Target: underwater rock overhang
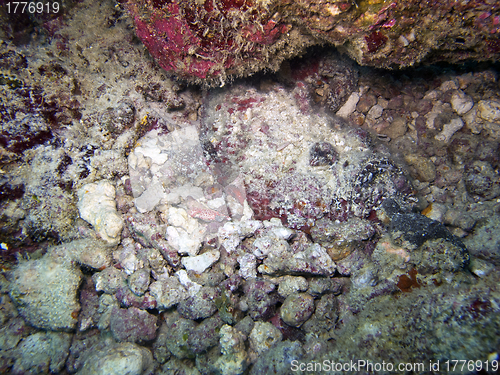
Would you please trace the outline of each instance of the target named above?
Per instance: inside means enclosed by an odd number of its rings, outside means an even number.
[[[174,0],[129,0],[124,2],[134,21],[137,35],[160,65],[168,72],[188,81],[213,86],[222,84],[233,76],[247,76],[261,70],[276,71],[284,60],[301,54],[311,45],[329,44],[346,53],[360,64],[383,68],[398,68],[411,66],[423,61],[445,61],[453,63],[469,60],[494,60],[500,56],[500,1],[484,1],[370,0],[355,1],[349,0],[322,0],[294,2],[283,1],[233,0],[178,1]]]

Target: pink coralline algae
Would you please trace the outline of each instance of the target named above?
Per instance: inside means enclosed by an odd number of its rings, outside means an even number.
[[[279,40],[283,34],[287,34],[293,26],[287,22],[281,21],[279,17],[273,17],[264,6],[249,0],[226,0],[222,1],[208,0],[204,2],[178,1],[147,1],[129,2],[127,6],[134,19],[138,36],[165,70],[177,73],[180,77],[198,80],[212,79],[219,76],[223,77],[230,74],[241,74],[243,61],[255,61],[257,66],[259,60],[265,60],[266,51]],[[252,70],[260,70],[263,66]]]
[[[378,31],[375,31],[370,34],[371,35],[365,36],[365,38],[367,45],[368,52],[374,52],[384,45],[385,45],[388,39],[385,35]]]
[[[485,60],[498,58],[500,52],[494,47],[499,35],[500,0],[488,1],[482,0],[471,2],[408,0],[395,1],[383,0],[358,1],[332,0],[307,0],[298,2],[246,0],[162,0],[128,0],[125,5],[133,18],[137,34],[161,67],[180,78],[193,82],[214,85],[222,84],[233,76],[247,76],[264,69],[276,71],[284,60],[303,53],[308,46],[328,43],[337,47],[361,64],[385,68],[406,67],[429,58],[457,62],[467,59]]]

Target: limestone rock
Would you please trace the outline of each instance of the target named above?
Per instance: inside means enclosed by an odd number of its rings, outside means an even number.
[[[106,347],[104,350],[96,351],[89,356],[85,362],[82,369],[76,374],[80,375],[140,375],[149,373],[153,368],[153,358],[151,353],[147,348],[130,343],[123,343]]]
[[[166,237],[170,245],[174,248],[181,254],[187,254],[194,257],[198,252],[206,230],[205,226],[201,224],[195,219],[189,216],[183,208],[170,207],[168,213],[168,224]]]
[[[443,126],[443,130],[437,135],[435,137],[436,140],[441,141],[445,143],[449,143],[454,133],[459,130],[464,126],[464,124],[463,120],[459,118],[454,118],[456,119],[453,119],[448,123]]]
[[[405,156],[405,161],[409,164],[414,167],[417,173],[418,179],[425,182],[432,181],[436,178],[436,170],[434,164],[428,159],[415,154],[410,154]]]
[[[20,263],[13,271],[10,289],[10,296],[17,305],[21,316],[32,325],[41,329],[56,330],[73,329],[76,325],[80,308],[77,298],[77,293],[82,275],[80,270],[68,260],[60,263],[50,256],[46,255],[40,259]]]
[[[479,6],[469,2],[456,6],[452,3],[430,2],[422,0],[387,3],[380,1],[365,2],[320,0],[283,3],[277,0],[262,2],[210,2],[210,5],[194,0],[169,2],[160,6],[152,0],[135,0],[127,2],[127,7],[135,24],[136,33],[151,54],[165,70],[191,82],[222,86],[232,76],[247,76],[264,69],[276,71],[284,60],[303,53],[307,47],[326,43],[337,47],[345,52],[360,64],[386,68],[409,67],[428,58],[456,62],[468,59],[493,60],[500,54],[495,43],[496,19],[487,10],[498,8],[498,0]],[[469,18],[478,20],[478,24],[465,22]],[[449,85],[442,88],[458,88],[454,81],[454,86]],[[430,24],[433,32],[428,32]]]
[[[286,298],[282,306],[281,305],[280,315],[284,322],[291,326],[298,327],[302,325],[314,312],[314,298],[310,295],[306,293],[293,293]]]
[[[450,102],[454,110],[458,115],[462,115],[466,113],[473,107],[474,103],[473,99],[462,91],[458,90],[453,93]]]
[[[484,120],[491,122],[495,122],[500,121],[500,102],[496,100],[482,100],[478,102],[478,115]]]
[[[264,353],[277,344],[282,340],[282,334],[279,329],[272,324],[268,322],[263,322],[257,321],[254,326],[250,334],[249,339],[251,348],[255,351],[260,354]]]
[[[27,373],[59,373],[64,367],[71,341],[72,336],[68,333],[50,332],[38,332],[29,336],[23,340],[17,349],[17,358],[12,370],[14,374]]]
[[[115,194],[115,188],[108,180],[103,180],[97,183],[91,183],[83,186],[78,192],[78,209],[82,218],[93,226],[102,239],[110,244],[117,244],[120,240],[120,235],[123,228],[123,220],[118,214],[116,209]]]
[[[186,291],[177,278],[177,277],[172,276],[165,279],[153,282],[150,286],[150,292],[152,296],[156,299],[157,303],[157,307],[160,309],[167,309],[174,305],[175,305],[188,297]]]
[[[69,259],[75,261],[80,264],[96,269],[102,269],[108,267],[111,263],[111,246],[106,242],[90,238],[84,238],[86,239],[77,240],[57,246],[48,249],[48,253],[59,256],[67,257]]]
[[[202,273],[213,264],[219,260],[220,254],[219,250],[210,250],[200,255],[188,257],[183,257],[181,260],[182,263],[187,270],[191,270],[198,273]]]

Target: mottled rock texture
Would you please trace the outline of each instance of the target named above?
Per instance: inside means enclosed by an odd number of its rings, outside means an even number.
[[[72,263],[49,256],[45,256],[40,259],[23,262],[19,264],[12,274],[12,281],[9,292],[12,299],[17,305],[18,310],[21,316],[34,327],[49,330],[70,330],[76,326],[80,306],[76,298],[77,291],[81,280],[81,271]]]
[[[164,69],[190,81],[213,84],[224,83],[228,76],[248,75],[263,69],[277,70],[283,60],[301,54],[308,46],[326,43],[338,47],[361,64],[387,68],[408,67],[423,60],[434,61],[441,60],[456,62],[471,59],[481,60],[498,58],[500,54],[499,32],[500,2],[496,0],[461,1],[421,0],[305,0],[298,1],[274,0],[129,0],[126,5],[134,21],[137,35]]]

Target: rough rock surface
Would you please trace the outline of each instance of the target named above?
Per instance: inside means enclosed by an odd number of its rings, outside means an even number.
[[[65,364],[71,342],[71,335],[66,333],[46,332],[47,333],[38,332],[24,339],[17,350],[17,358],[12,370],[12,374],[38,373],[58,373],[63,369]]]
[[[102,269],[108,267],[111,263],[111,250],[109,243],[90,238],[84,238],[86,239],[77,240],[50,248],[48,252],[53,255],[65,257],[78,263],[95,269]]]
[[[106,374],[111,375],[119,375],[123,374],[136,375],[140,375],[150,373],[154,367],[153,362],[153,358],[151,352],[147,349],[131,343],[123,343],[113,345],[96,352],[87,358],[82,368],[78,373],[80,375],[102,375]]]
[[[270,349],[278,344],[282,339],[282,333],[272,324],[268,322],[263,322],[257,321],[254,326],[249,336],[251,348],[255,351],[260,355],[266,352]]]
[[[306,293],[295,293],[288,296],[283,303],[282,307],[281,305],[280,315],[284,322],[291,326],[298,327],[307,320],[311,316],[314,311],[314,298]]]
[[[129,309],[114,308],[111,314],[110,328],[113,335],[117,341],[122,342],[126,341],[131,342],[143,343],[152,341],[156,336],[157,324],[158,318],[155,316],[150,314],[146,311],[138,309],[134,307],[127,308]]]
[[[285,374],[289,373],[293,363],[300,363],[304,357],[304,351],[299,341],[292,341],[289,340],[279,343],[273,348],[272,348],[259,357],[249,373],[253,375],[273,373],[274,374]]]
[[[104,180],[98,182],[85,185],[78,192],[78,207],[81,217],[92,225],[103,240],[111,244],[117,244],[120,239],[120,235],[123,228],[123,221],[117,212],[115,198],[115,187],[108,181]]]
[[[153,282],[150,287],[151,294],[155,297],[159,309],[167,309],[185,299],[188,297],[186,291],[182,286],[177,277],[171,276],[166,279]]]
[[[500,224],[500,221],[497,216],[486,218],[477,223],[474,229],[474,235],[466,239],[465,243],[471,254],[479,258],[489,260],[495,264],[500,263],[500,234],[497,229]]]
[[[231,374],[235,375],[239,374],[243,374],[247,366],[247,355],[244,344],[245,336],[238,330],[228,325],[224,325],[220,331],[220,343],[223,356],[218,359],[215,365],[218,370],[223,374]]]
[[[40,259],[22,262],[14,269],[10,289],[10,296],[17,305],[20,313],[30,324],[41,329],[55,330],[73,329],[76,325],[80,306],[77,299],[77,292],[82,276],[80,269],[67,261],[59,261],[47,255]]]
[[[181,317],[176,313],[166,315],[165,323],[168,328],[164,343],[160,343],[166,346],[171,353],[176,357],[180,359],[187,358],[192,358],[195,354],[204,352],[218,343],[219,339],[218,331],[222,327],[223,323],[217,315],[203,321],[202,323],[198,324],[192,320]]]
[[[301,2],[259,1],[173,1],[129,0],[126,5],[134,21],[137,35],[164,69],[182,78],[197,82],[222,83],[231,75],[248,75],[263,69],[277,70],[283,60],[302,53],[306,47],[314,44],[329,43],[344,51],[361,64],[387,68],[411,66],[425,59],[455,62],[467,59],[494,59],[499,56],[500,50],[498,43],[498,1],[471,3],[414,0],[396,1],[375,0],[349,1],[305,1]]]

